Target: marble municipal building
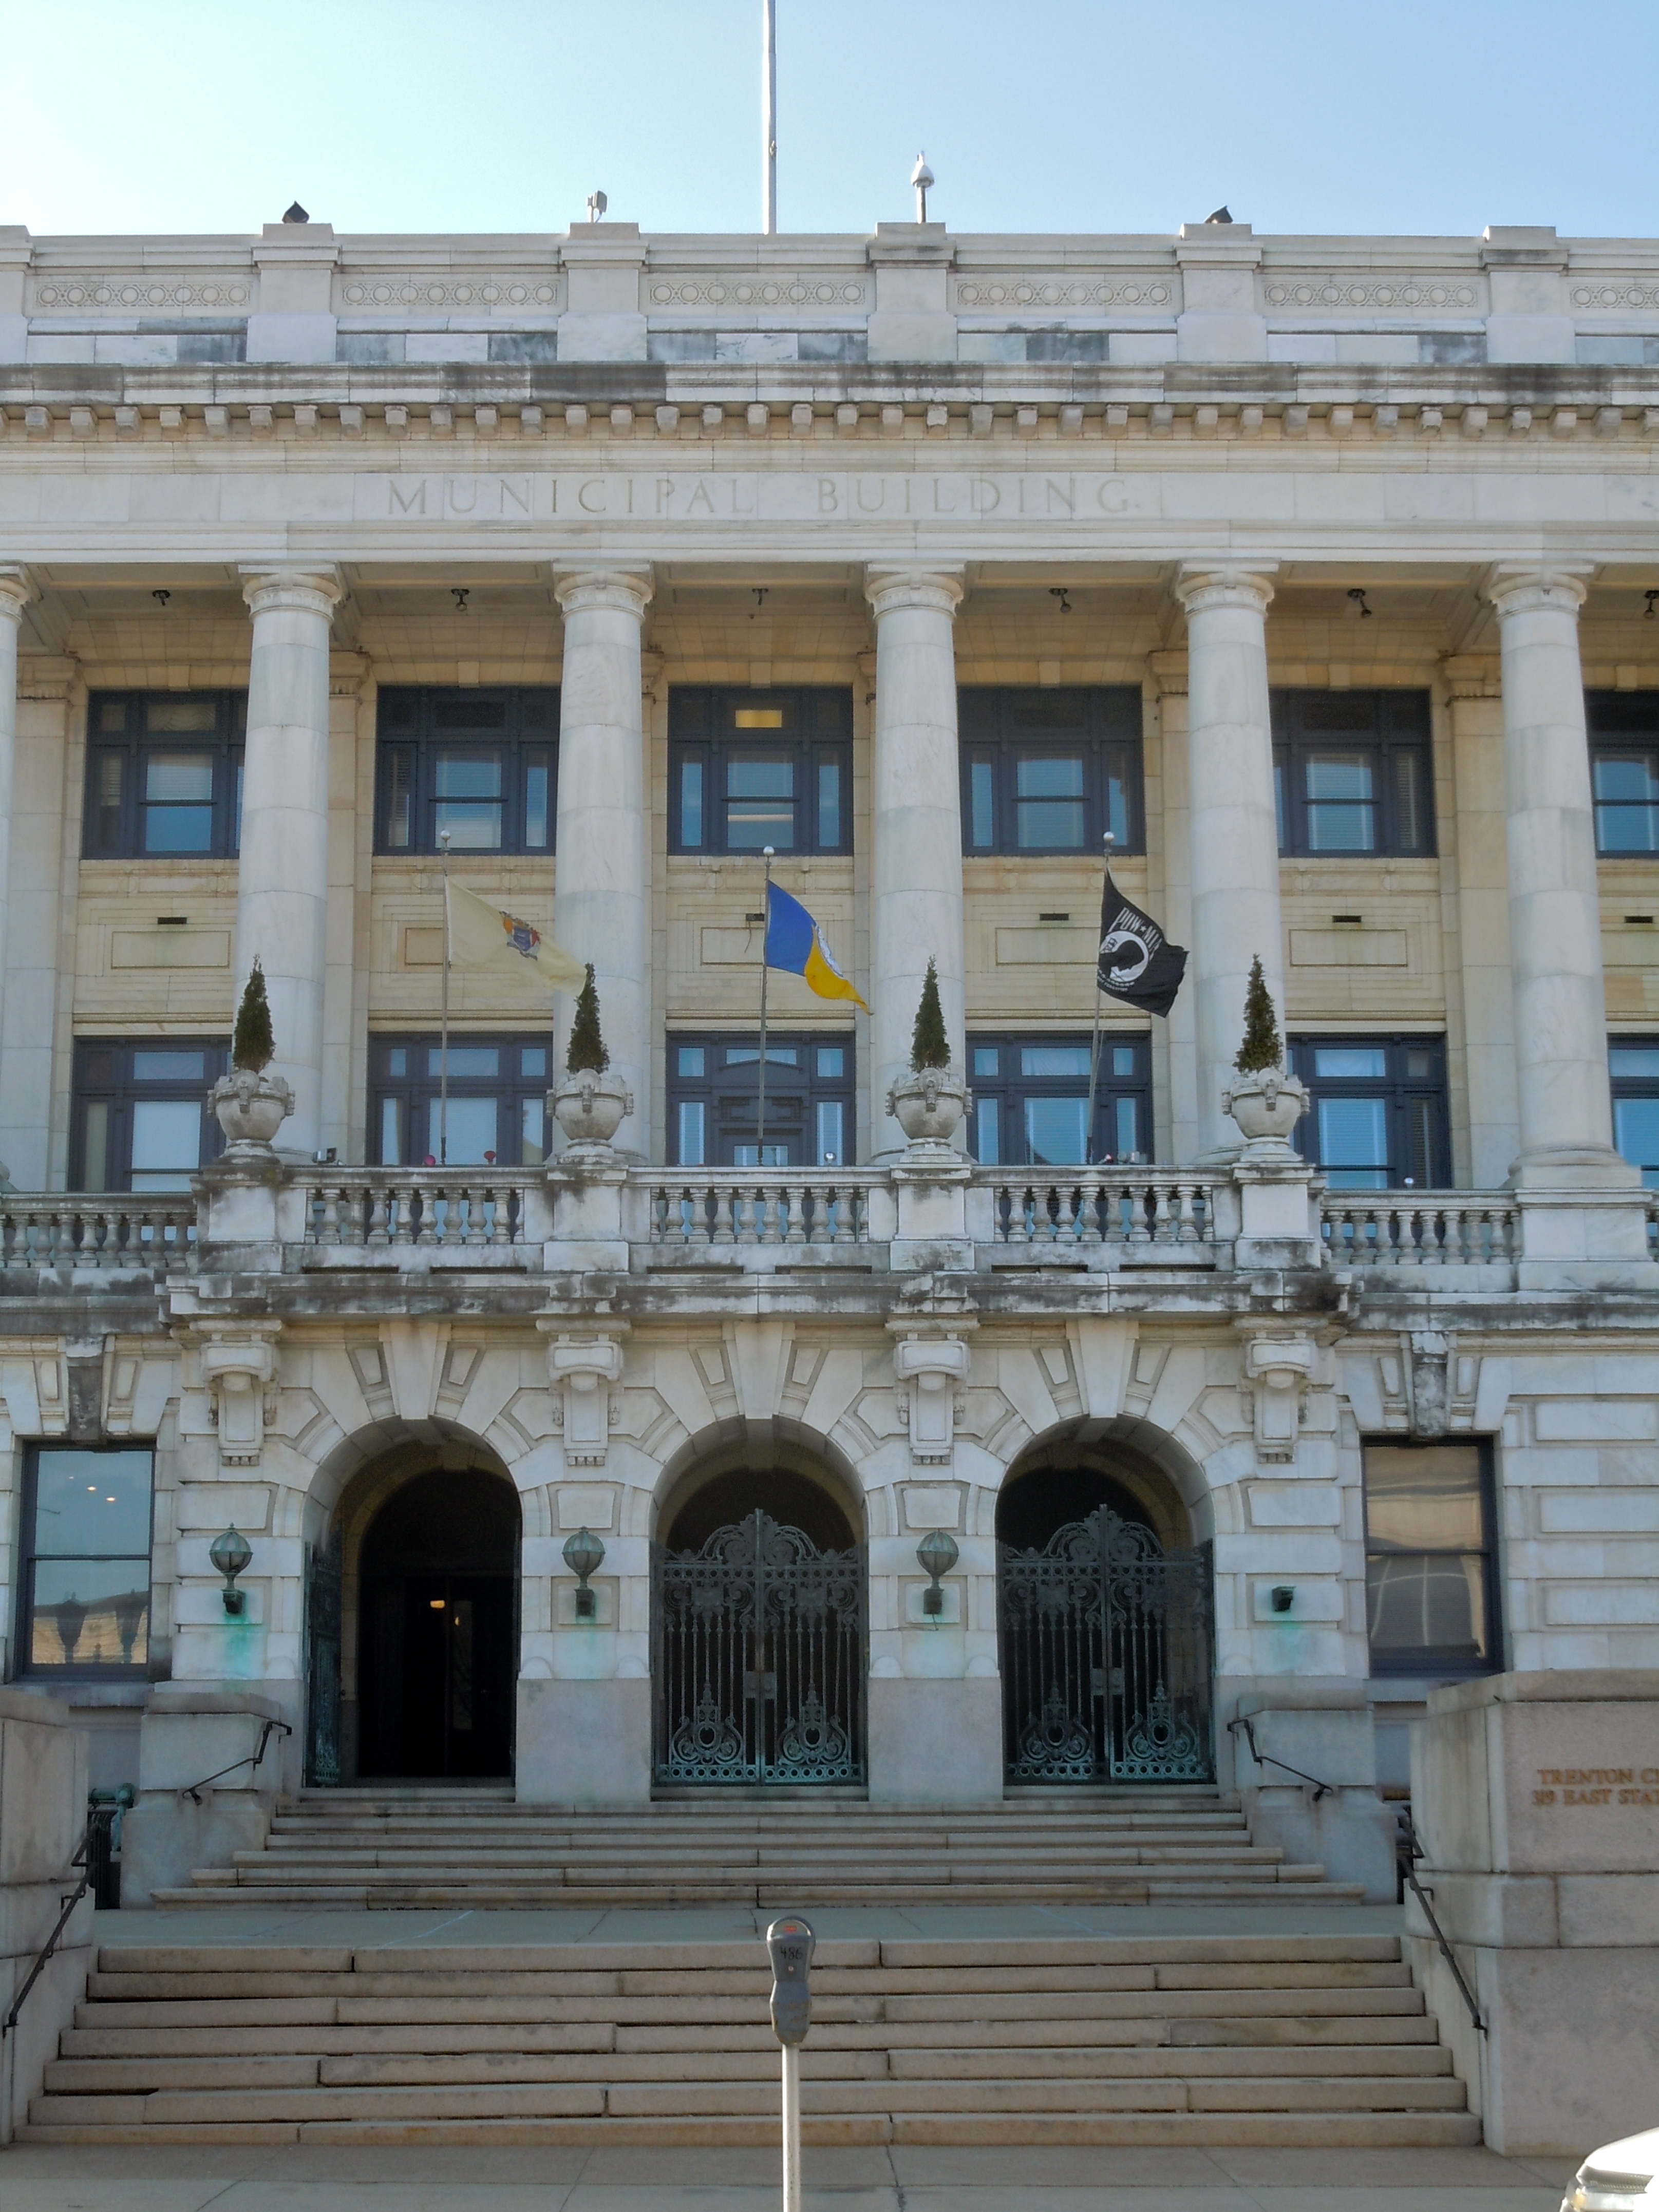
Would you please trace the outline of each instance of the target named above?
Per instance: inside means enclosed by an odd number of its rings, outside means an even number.
[[[347,236],[292,218],[255,236],[0,238],[0,1590],[7,1680],[73,1707],[100,1788],[131,1784],[127,1901],[184,1884],[220,1845],[185,1820],[178,1785],[239,1751],[238,1714],[282,1719],[245,1810],[301,1787],[510,1783],[520,1805],[628,1808],[686,1791],[817,1790],[889,1806],[988,1806],[1019,1790],[1216,1784],[1328,1876],[1389,1899],[1408,1725],[1448,1684],[1659,1668],[1659,243],[1494,227],[1479,238],[1267,237],[1214,220],[1169,235],[957,236],[934,222],[844,236],[660,236],[604,220],[547,236]],[[453,878],[592,964],[623,1116],[611,1148],[566,1145],[554,1115],[572,1005],[456,969],[443,1072],[444,838]],[[1189,956],[1167,1019],[1106,998],[1089,1122],[1103,839],[1117,883]],[[292,1108],[271,1140],[231,1151],[209,1100],[257,957]],[[1244,1136],[1224,1103],[1258,955],[1307,1105],[1288,1140]],[[757,1126],[764,846],[870,1009],[769,975],[765,1128]],[[889,1109],[932,959],[965,1109],[950,1142],[908,1140]]]

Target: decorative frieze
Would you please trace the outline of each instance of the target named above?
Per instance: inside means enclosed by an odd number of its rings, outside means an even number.
[[[1176,285],[1172,276],[1111,276],[1090,275],[1047,280],[1023,276],[1015,272],[996,272],[956,280],[955,298],[958,310],[986,310],[1070,307],[1086,310],[1116,307],[1145,310],[1169,307],[1175,302]]]
[[[774,275],[711,273],[693,277],[653,271],[645,287],[647,307],[736,309],[794,307],[808,310],[839,310],[867,306],[867,279],[842,271]]]
[[[234,272],[157,272],[143,270],[107,273],[39,274],[30,290],[30,312],[40,315],[241,314],[248,312],[253,299],[254,283],[250,275]]]
[[[1478,283],[1449,276],[1416,276],[1391,272],[1361,276],[1348,272],[1319,273],[1289,271],[1263,276],[1262,291],[1265,302],[1272,307],[1322,309],[1334,313],[1372,312],[1391,315],[1407,313],[1466,313],[1474,311],[1480,297]]]
[[[342,312],[366,313],[378,308],[408,309],[416,313],[465,311],[495,313],[516,307],[545,313],[557,309],[562,289],[558,273],[546,270],[439,272],[410,270],[349,272],[337,279],[337,300]]]

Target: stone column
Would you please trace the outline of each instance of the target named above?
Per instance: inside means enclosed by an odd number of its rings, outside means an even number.
[[[1196,1030],[1198,1158],[1236,1152],[1241,1139],[1220,1102],[1243,1036],[1244,993],[1253,957],[1258,955],[1282,1025],[1285,1018],[1278,837],[1264,619],[1273,592],[1271,569],[1192,563],[1183,566],[1176,586],[1188,618],[1188,752],[1192,935],[1188,981]]]
[[[1519,1145],[1509,926],[1504,729],[1498,662],[1493,654],[1454,656],[1443,665],[1451,730],[1456,863],[1455,905],[1468,1124],[1467,1182],[1476,1191],[1501,1188]],[[1454,1092],[1454,1151],[1457,1148],[1456,1099]]]
[[[557,944],[576,958],[592,963],[611,1070],[633,1093],[636,1112],[622,1122],[615,1141],[619,1148],[648,1158],[651,1028],[647,957],[649,919],[644,746],[641,708],[641,627],[653,588],[650,569],[588,568],[561,572],[555,587],[565,618],[557,805],[555,927]],[[562,1053],[574,1005],[562,994],[556,1010]]]
[[[70,744],[70,701],[79,684],[78,665],[73,659],[29,653],[18,663],[16,732],[9,816],[12,854],[3,908],[4,1000],[0,1024],[0,1154],[19,1190],[42,1190],[63,1187],[67,1117],[53,1114],[55,1079],[66,1055],[68,1016],[73,993],[73,959],[64,957],[65,883],[72,911],[76,862],[65,850],[65,800],[72,770],[81,766],[81,746]]]
[[[3,1006],[4,982],[11,951],[6,924],[10,871],[10,855],[17,723],[17,689],[19,636],[23,610],[35,595],[27,571],[19,567],[0,567],[0,1006]]]
[[[330,629],[342,586],[332,568],[248,572],[244,593],[253,617],[240,841],[235,980],[239,994],[257,956],[264,970],[276,1049],[271,1072],[295,1090],[295,1110],[278,1134],[279,1151],[309,1159],[320,1143],[328,868]]]
[[[877,623],[877,672],[872,768],[872,867],[871,999],[873,1033],[869,1072],[872,1158],[903,1148],[902,1133],[884,1110],[888,1087],[908,1070],[913,1027],[930,957],[934,962],[953,1064],[965,1070],[963,921],[960,774],[952,623],[963,590],[960,573],[919,568],[871,568],[865,584]]]
[[[1578,613],[1586,589],[1579,575],[1520,566],[1500,568],[1488,585],[1500,625],[1510,932],[1521,1151],[1510,1175],[1518,1185],[1558,1188],[1631,1183],[1636,1176],[1613,1152],[1595,830],[1578,638]]]

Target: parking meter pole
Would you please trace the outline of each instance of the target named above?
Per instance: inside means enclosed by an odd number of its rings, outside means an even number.
[[[766,1934],[773,1977],[770,2001],[771,2022],[781,2048],[783,2212],[801,2212],[799,2052],[811,2023],[810,1968],[816,1942],[813,1929],[803,1920],[793,1917],[773,1922]]]

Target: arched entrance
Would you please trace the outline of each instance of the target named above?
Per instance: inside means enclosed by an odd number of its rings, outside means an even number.
[[[511,1777],[517,1667],[520,1513],[517,1493],[504,1474],[468,1455],[410,1443],[371,1463],[350,1483],[313,1565],[310,1594],[310,1776],[313,1783],[377,1779],[471,1781]]]
[[[653,1779],[658,1788],[855,1786],[865,1782],[866,1558],[852,1499],[831,1477],[783,1448],[765,1468],[706,1462],[678,1485],[664,1504],[653,1555]]]
[[[1012,1785],[1210,1781],[1214,1773],[1211,1715],[1213,1650],[1211,1547],[1193,1545],[1187,1511],[1164,1471],[1132,1446],[1060,1437],[1036,1446],[1012,1468],[997,1501],[998,1596],[1006,1782]]]

